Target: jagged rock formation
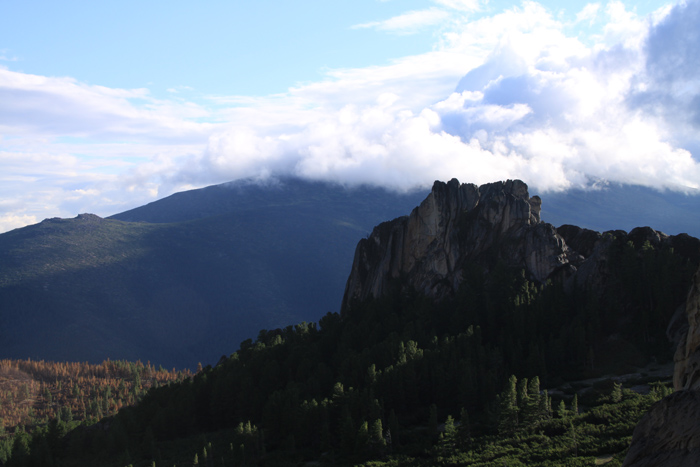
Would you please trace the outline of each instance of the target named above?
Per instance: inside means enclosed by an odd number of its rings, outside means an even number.
[[[377,225],[369,237],[359,242],[343,300],[343,311],[353,301],[382,296],[396,280],[401,279],[403,285],[439,300],[453,294],[461,284],[463,267],[473,261],[487,272],[499,262],[524,270],[530,279],[543,283],[548,279],[564,280],[568,287],[575,283],[600,291],[606,276],[610,245],[615,239],[632,242],[637,249],[646,242],[655,247],[668,246],[695,262],[700,261],[700,241],[685,234],[670,236],[649,227],[636,228],[628,233],[618,230],[601,233],[569,225],[556,228],[540,219],[542,200],[537,196],[530,197],[527,185],[518,179],[481,185],[463,184],[454,179],[447,183],[436,181],[429,196],[408,215]]]
[[[686,303],[685,312],[688,326],[687,331],[680,341],[675,357],[674,388],[677,392],[655,404],[639,423],[635,429],[631,446],[623,465],[629,467],[676,466],[700,466],[700,268],[695,275]]]
[[[350,300],[381,296],[392,280],[401,277],[406,279],[409,285],[430,296],[441,298],[453,293],[459,285],[463,267],[468,261],[477,261],[487,267],[500,259],[510,265],[521,265],[531,277],[542,282],[555,274],[571,272],[572,265],[581,261],[582,257],[568,248],[565,242],[552,225],[540,221],[541,200],[538,196],[529,197],[527,185],[519,180],[493,183],[480,186],[459,183],[455,178],[447,183],[435,182],[430,194],[411,214],[377,226],[369,237],[358,244],[352,269],[346,288],[344,304],[348,304]]]
[[[437,299],[449,296],[459,288],[464,266],[473,261],[487,272],[499,262],[523,269],[530,279],[543,283],[548,279],[564,279],[570,286],[574,281],[598,291],[606,276],[609,248],[615,238],[631,241],[637,247],[648,241],[654,247],[665,245],[672,247],[685,256],[697,261],[700,254],[699,240],[684,234],[671,236],[647,227],[633,229],[629,234],[620,230],[601,233],[569,225],[556,228],[540,220],[541,198],[529,195],[527,185],[518,179],[479,186],[459,183],[455,178],[448,183],[436,182],[427,198],[409,215],[376,226],[371,235],[359,242],[343,300],[343,310],[353,301],[382,296],[394,281],[400,278],[405,285]]]

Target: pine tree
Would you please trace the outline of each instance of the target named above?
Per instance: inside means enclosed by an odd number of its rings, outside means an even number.
[[[454,438],[456,430],[454,420],[452,416],[450,415],[449,414],[445,422],[445,439],[447,440],[451,440]]]
[[[504,390],[500,395],[499,407],[500,409],[498,430],[502,434],[512,434],[517,428],[518,423],[517,388],[517,378],[512,374]]]
[[[528,402],[529,397],[528,392],[528,381],[527,377],[517,381],[517,407],[522,411],[524,410]]]
[[[548,390],[544,390],[540,398],[539,397],[538,413],[539,417],[544,420],[550,419],[552,415],[551,406],[551,399],[548,394]]]
[[[356,440],[355,453],[365,453],[367,449],[369,441],[369,431],[368,424],[365,420],[360,426],[357,433]]]
[[[540,408],[542,396],[540,393],[540,387],[539,378],[536,376],[529,380],[527,389],[528,399],[522,409],[522,414],[521,418],[524,423],[528,425],[531,425],[536,423],[543,419],[543,414]]]
[[[561,418],[567,418],[567,412],[565,402],[561,400],[558,406],[557,415]]]
[[[574,416],[578,415],[579,413],[578,402],[578,398],[577,394],[575,394],[572,402],[572,406],[571,409]]]
[[[376,419],[373,423],[370,432],[370,442],[375,445],[380,446],[385,446],[386,442],[383,435],[383,430],[382,423],[381,419]]]

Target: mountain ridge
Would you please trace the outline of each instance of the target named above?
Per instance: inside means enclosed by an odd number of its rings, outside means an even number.
[[[343,309],[348,308],[353,300],[363,301],[371,297],[378,298],[399,278],[422,294],[438,299],[454,295],[461,284],[463,271],[469,264],[478,264],[488,272],[500,262],[510,267],[522,268],[527,278],[542,284],[551,279],[590,286],[604,276],[610,246],[614,240],[624,243],[629,241],[638,249],[646,242],[653,248],[673,248],[696,263],[700,261],[700,240],[685,234],[670,236],[649,227],[637,227],[629,232],[614,230],[601,233],[567,224],[558,228],[541,220],[542,200],[537,196],[530,197],[527,185],[518,179],[481,185],[461,184],[456,178],[447,183],[436,181],[429,196],[407,216],[379,224],[369,237],[359,241],[343,300]]]
[[[338,309],[354,244],[378,221],[410,211],[420,194],[399,195],[379,189],[365,190],[289,181],[272,188],[249,184],[234,184],[181,194],[136,211],[141,217],[132,222],[83,214],[71,219],[51,219],[0,235],[0,337],[3,343],[0,350],[5,357],[101,362],[105,358],[150,361],[162,365],[194,368],[199,361],[213,363],[244,339],[254,338],[261,329],[283,327],[295,322],[317,320],[326,312]],[[144,219],[157,214],[162,219]]]

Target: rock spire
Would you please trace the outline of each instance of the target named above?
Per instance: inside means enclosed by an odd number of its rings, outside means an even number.
[[[344,308],[354,299],[362,300],[383,295],[391,281],[400,277],[406,279],[407,285],[429,296],[439,299],[453,294],[461,282],[463,266],[474,260],[487,270],[501,260],[510,266],[522,267],[532,279],[542,282],[557,274],[566,274],[581,257],[571,250],[552,225],[540,221],[541,200],[538,196],[529,197],[527,184],[519,180],[510,180],[477,186],[473,184],[461,184],[453,178],[447,183],[436,181],[429,196],[407,216],[383,223],[376,227],[368,238],[361,240],[357,246],[350,276],[347,282],[343,304]]]

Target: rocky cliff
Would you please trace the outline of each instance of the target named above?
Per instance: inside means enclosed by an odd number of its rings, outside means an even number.
[[[487,273],[500,264],[523,270],[529,280],[544,283],[549,279],[563,282],[565,290],[574,291],[580,286],[602,298],[600,304],[616,294],[610,292],[626,287],[629,298],[643,299],[648,310],[645,319],[650,319],[661,305],[645,295],[645,287],[658,286],[665,290],[661,276],[674,274],[682,267],[688,280],[700,261],[700,240],[684,234],[670,236],[649,227],[639,227],[628,232],[617,230],[600,233],[570,225],[557,228],[542,221],[540,215],[542,202],[539,197],[529,195],[527,185],[518,179],[482,185],[462,184],[454,179],[447,183],[436,182],[427,198],[407,216],[378,225],[369,236],[359,242],[343,300],[343,311],[348,313],[354,300],[362,301],[372,297],[381,297],[394,290],[396,283],[438,300],[454,295],[462,281],[462,273],[471,262]],[[685,303],[681,306],[688,282],[672,293],[657,297],[671,297],[675,302],[666,301],[667,309],[658,322],[664,329],[674,309],[678,310],[669,323],[666,333],[671,343],[663,344],[663,331],[653,339],[637,338],[636,345],[664,347],[678,344],[675,384],[677,393],[655,405],[639,424],[625,466],[700,465],[700,269]],[[631,336],[642,312],[625,300],[611,312],[615,317],[605,315],[607,329],[601,331],[597,348],[602,351],[614,347],[610,342],[621,340],[621,334],[627,334],[629,340],[623,348],[630,349]],[[660,268],[658,263],[672,258],[679,260],[668,268]]]
[[[623,465],[628,467],[679,466],[700,466],[700,268],[694,278],[686,303],[685,310],[688,326],[687,332],[680,342],[675,357],[674,386],[676,393],[656,403],[642,419],[635,429],[631,446]]]
[[[686,335],[681,339],[675,356],[674,385],[674,390],[700,390],[700,269],[694,276],[693,283],[686,302],[685,315],[687,319],[688,327]]]
[[[529,196],[527,185],[518,179],[481,185],[463,184],[454,179],[448,182],[435,182],[429,196],[407,216],[377,225],[368,238],[361,240],[357,246],[343,301],[343,311],[353,301],[382,296],[399,277],[404,287],[411,287],[428,296],[441,299],[452,295],[460,285],[464,268],[468,263],[476,263],[487,272],[499,263],[524,270],[529,279],[542,283],[550,279],[588,285],[595,289],[606,276],[608,248],[615,238],[630,241],[637,247],[647,241],[655,247],[665,245],[681,251],[683,255],[697,262],[700,250],[700,241],[687,235],[669,236],[648,227],[634,229],[629,234],[623,231],[596,232],[568,225],[557,228],[540,220],[542,200],[537,196]]]
[[[353,299],[363,300],[372,296],[381,296],[393,279],[405,278],[408,285],[430,296],[441,298],[452,294],[459,285],[464,265],[471,261],[478,261],[487,268],[500,260],[510,265],[522,266],[532,278],[542,282],[554,274],[566,274],[567,270],[582,258],[570,249],[552,225],[540,221],[541,199],[536,196],[530,198],[527,185],[519,180],[493,183],[480,186],[459,183],[455,178],[448,183],[436,182],[427,198],[407,216],[378,225],[369,237],[358,243],[351,273],[347,283],[344,300],[345,306]]]

